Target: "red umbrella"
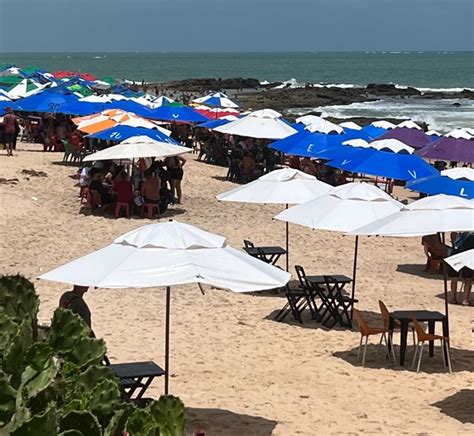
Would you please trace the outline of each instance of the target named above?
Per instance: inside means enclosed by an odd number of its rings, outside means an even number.
[[[209,108],[205,106],[198,106],[193,108],[202,115],[203,115],[212,120],[213,119],[218,119],[230,115],[237,116],[239,115],[239,111],[234,109],[228,108]]]
[[[85,80],[92,81],[94,81],[98,79],[90,73],[84,73],[69,71],[56,71],[52,73],[55,78],[60,79],[72,77],[80,77]]]

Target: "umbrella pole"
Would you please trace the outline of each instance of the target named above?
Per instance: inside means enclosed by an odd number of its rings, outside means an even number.
[[[169,389],[169,353],[170,319],[170,298],[171,290],[169,285],[166,289],[166,304],[165,327],[165,382],[164,391],[165,395],[168,395]]]
[[[289,223],[290,222],[286,221],[286,271],[289,272]],[[288,209],[288,204],[284,205],[287,206],[284,208]]]
[[[443,274],[444,288],[445,308],[445,314],[448,326],[449,326],[448,303],[448,294],[447,275],[447,271],[446,262],[443,261]],[[443,231],[442,233],[440,233],[442,244],[445,245],[445,235]]]
[[[351,298],[353,301],[355,296],[356,283],[357,263],[358,248],[359,238],[356,234],[355,243],[354,257],[353,266],[352,289],[352,293]],[[353,303],[351,306],[351,321],[353,318]]]

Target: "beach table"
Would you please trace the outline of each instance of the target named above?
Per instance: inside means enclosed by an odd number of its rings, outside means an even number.
[[[253,247],[242,247],[248,254],[261,260],[274,266],[281,256],[286,254],[287,252],[285,249],[279,246],[262,246],[258,247],[257,246]]]
[[[407,336],[410,323],[414,317],[420,322],[426,322],[428,325],[428,331],[431,335],[435,333],[435,322],[442,322],[443,336],[450,338],[449,337],[449,326],[447,317],[438,311],[416,310],[401,310],[390,313],[389,330],[393,332],[397,320],[400,325],[400,365],[404,367],[407,344]],[[434,353],[434,341],[429,341],[429,354],[431,358]],[[389,335],[389,347],[391,347],[392,341],[392,335]]]
[[[157,377],[165,375],[165,370],[152,361],[145,361],[143,362],[138,362],[108,365],[107,367],[111,369],[120,380],[120,383],[126,396],[131,400],[141,399],[152,382]]]
[[[307,275],[306,279],[317,292],[317,296],[321,299],[323,312],[318,319],[326,326],[332,328],[338,323],[343,327],[352,327],[351,318],[349,312],[351,311],[353,303],[356,301],[345,295],[343,291],[346,285],[353,281],[350,277],[343,275]]]

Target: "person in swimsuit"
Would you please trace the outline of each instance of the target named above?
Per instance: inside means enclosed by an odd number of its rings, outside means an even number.
[[[177,203],[180,204],[182,195],[181,184],[183,177],[183,167],[186,161],[183,157],[179,156],[172,157],[165,158],[165,164],[169,173],[170,182],[171,190],[173,197],[177,199]]]

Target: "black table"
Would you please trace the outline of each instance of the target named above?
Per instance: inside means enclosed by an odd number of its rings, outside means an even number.
[[[310,283],[318,285],[323,285],[326,283],[324,275],[307,275],[306,278]],[[327,277],[334,278],[336,281],[345,285],[351,283],[352,281],[353,280],[349,277],[344,275],[329,275],[325,277]]]
[[[343,275],[307,275],[306,279],[315,290],[316,294],[315,296],[320,298],[322,305],[317,311],[319,316],[319,320],[327,327],[332,328],[338,323],[343,327],[352,327],[351,319],[349,313],[352,309],[353,300],[343,294],[344,286],[352,282],[350,277]],[[317,307],[315,303],[313,307]]]
[[[111,369],[120,380],[121,385],[129,399],[138,399],[142,398],[152,381],[157,377],[165,375],[165,371],[154,362],[152,361],[146,361],[142,362],[138,362],[108,365],[107,367]]]
[[[279,246],[258,246],[260,247],[254,246],[256,247],[244,247],[243,249],[250,255],[270,264],[275,265],[281,256],[286,254],[287,252],[285,249]]]
[[[426,322],[428,323],[428,330],[430,334],[435,334],[435,322],[442,322],[443,336],[449,337],[449,328],[448,321],[445,315],[437,311],[417,310],[403,310],[390,313],[389,330],[393,332],[396,320],[400,323],[400,365],[404,367],[407,342],[407,338],[409,323],[412,322],[414,316],[419,323]],[[434,341],[429,341],[429,355],[433,357],[434,351]],[[392,335],[389,335],[389,347],[391,346],[392,340]]]

